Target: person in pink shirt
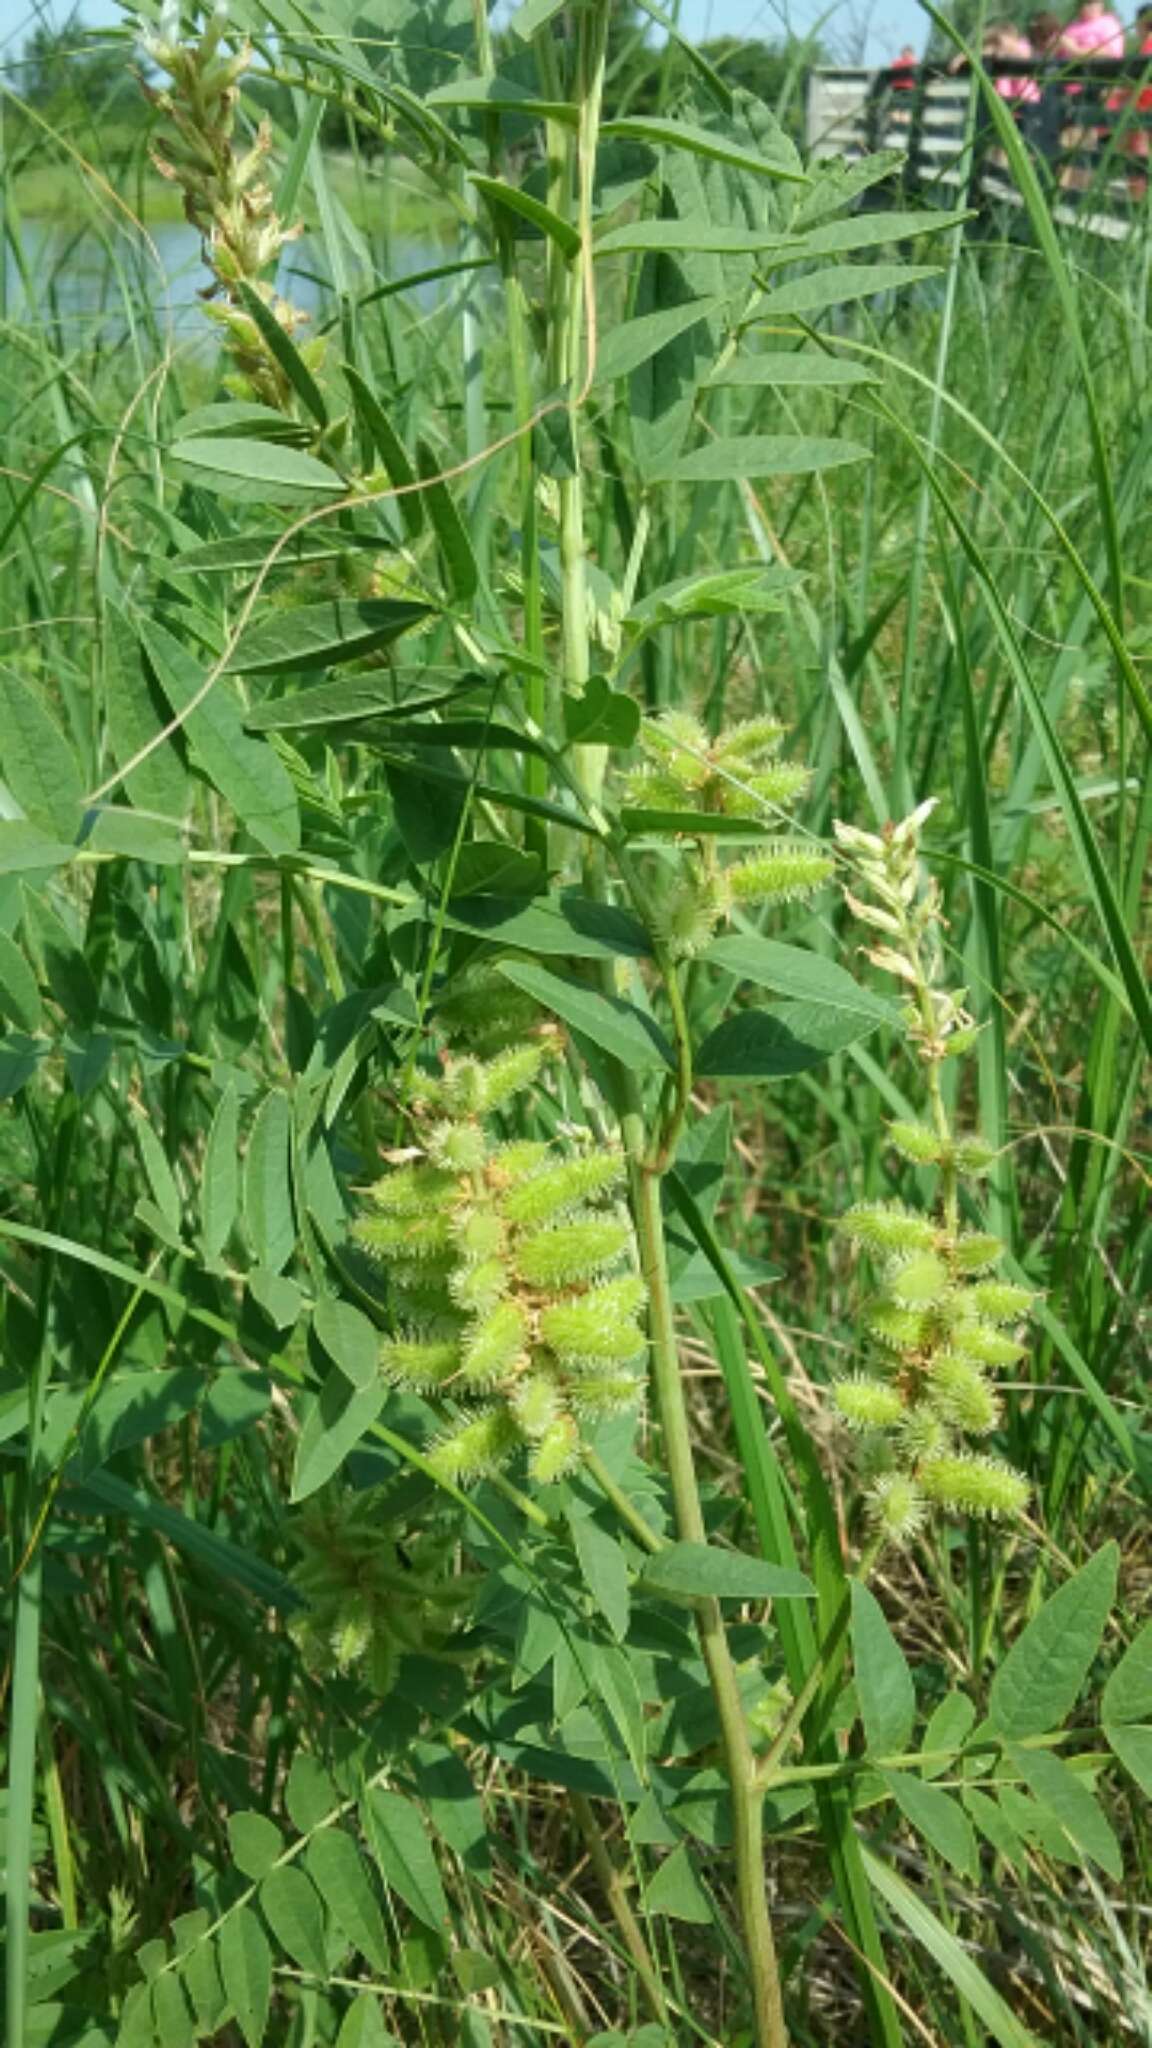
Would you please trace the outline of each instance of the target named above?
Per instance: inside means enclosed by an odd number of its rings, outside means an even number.
[[[1084,0],[1079,11],[1063,32],[1060,46],[1063,52],[1103,58],[1122,58],[1125,54],[1125,32],[1120,19],[1106,7],[1103,0]]]

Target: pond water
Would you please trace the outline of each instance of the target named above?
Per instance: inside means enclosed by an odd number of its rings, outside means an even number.
[[[65,345],[117,344],[145,312],[169,341],[209,353],[215,344],[215,329],[204,317],[200,295],[210,281],[197,230],[181,222],[151,228],[148,239],[134,232],[101,234],[86,226],[33,220],[22,223],[23,266],[6,246],[1,317],[26,324],[53,321]],[[332,301],[324,252],[304,238],[286,249],[278,287],[313,318]],[[393,238],[388,251],[388,278],[410,277],[452,261],[458,251],[432,239]],[[403,297],[407,308],[427,312],[463,282],[459,275],[415,284]],[[361,275],[360,289],[369,290],[383,279]]]

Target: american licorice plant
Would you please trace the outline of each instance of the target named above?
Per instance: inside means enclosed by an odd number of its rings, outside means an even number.
[[[123,31],[152,113],[151,158],[197,236],[208,275],[194,330],[133,329],[113,428],[96,426],[84,377],[60,356],[45,377],[63,483],[40,516],[71,533],[67,600],[21,555],[32,611],[85,615],[82,659],[14,655],[1,667],[0,976],[9,1186],[3,1211],[5,1528],[14,1617],[5,1648],[8,2039],[17,2044],[582,2044],[606,2048],[920,2040],[1035,2042],[1050,1984],[1039,1952],[1054,1870],[1119,1883],[1118,1782],[1149,1783],[1150,1638],[1109,1645],[1101,1714],[1080,1705],[1111,1623],[1118,1548],[1061,1549],[1045,1524],[1073,1487],[1070,1441],[1027,1428],[1017,1395],[1043,1331],[1115,1450],[1126,1429],[1021,1249],[1006,1129],[976,1129],[1004,1058],[989,980],[959,990],[935,844],[897,732],[890,805],[793,533],[817,565],[863,476],[922,444],[875,390],[882,353],[856,305],[901,307],[961,246],[958,215],[895,211],[882,198],[891,158],[807,163],[770,108],[678,41],[655,54],[605,0],[528,0],[498,32],[482,7],[245,5],[135,10]],[[840,1364],[813,1384],[788,1325],[814,1255],[763,1233],[764,1205],[793,1220],[783,1148],[762,1145],[807,1108],[811,1156],[851,1160],[810,1229]],[[878,1598],[904,1575],[947,1650],[915,1672]],[[1029,2000],[984,1966],[1014,1912]],[[395,224],[422,205],[436,226],[414,267]],[[969,849],[984,906],[997,880],[980,840]],[[360,165],[362,215],[345,210],[347,163]],[[629,47],[651,90],[618,90]]]

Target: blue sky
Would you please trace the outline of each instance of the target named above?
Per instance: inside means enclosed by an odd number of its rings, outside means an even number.
[[[750,0],[682,0],[681,19],[686,30],[695,36],[733,32],[775,38],[789,24],[802,31],[825,15],[825,36],[840,56],[855,58],[863,41],[868,61],[885,61],[905,40],[922,41],[924,17],[915,0],[833,0]],[[66,20],[70,8],[58,0],[0,0],[0,42],[7,57],[16,54],[39,16]],[[82,0],[81,17],[95,27],[121,19],[115,0]],[[370,11],[372,0],[366,0],[365,11]]]

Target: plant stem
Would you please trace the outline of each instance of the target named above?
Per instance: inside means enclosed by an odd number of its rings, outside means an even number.
[[[763,1833],[763,1795],[719,1602],[705,1598],[696,1605],[696,1625],[718,1715],[733,1812],[733,1850],[739,1911],[749,1973],[758,2048],[786,2048],[787,2040],[775,1947],[765,1888]],[[694,1464],[667,1273],[659,1175],[636,1158],[635,1145],[643,1139],[643,1118],[634,1098],[625,1130],[633,1157],[633,1198],[641,1263],[649,1294],[653,1381],[678,1533],[681,1540],[705,1544],[707,1537]],[[636,1087],[631,1076],[625,1081],[630,1094]]]
[[[583,1794],[573,1794],[573,1813],[584,1839],[592,1866],[634,1964],[653,2016],[664,2025],[669,2021],[669,2011],[659,1974],[627,1894],[621,1874],[614,1862],[589,1800]]]

